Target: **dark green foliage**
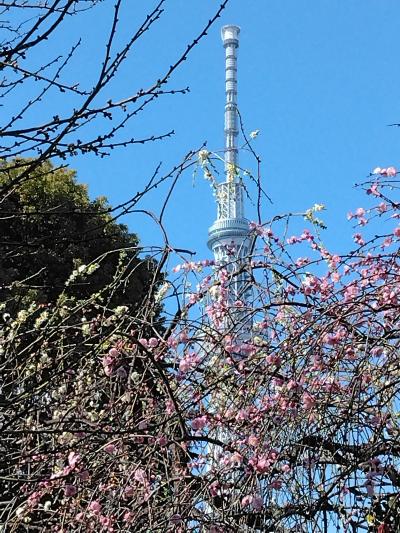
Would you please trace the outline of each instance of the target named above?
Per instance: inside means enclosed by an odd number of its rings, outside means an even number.
[[[82,300],[101,290],[109,284],[115,284],[115,290],[111,292],[111,299],[103,303],[112,307],[123,304],[134,308],[143,300],[154,280],[155,262],[150,259],[141,260],[138,256],[138,239],[136,235],[128,232],[127,227],[114,221],[111,215],[109,206],[105,198],[89,199],[86,185],[76,183],[76,172],[68,169],[56,169],[51,162],[46,162],[37,168],[30,179],[17,186],[0,202],[0,298],[6,305],[6,310],[13,312],[26,307],[33,301],[39,304],[54,303],[65,288],[65,284],[73,271],[96,260],[99,266],[89,277],[79,277],[71,281],[66,290],[66,295]],[[16,178],[23,169],[24,160],[21,160],[21,170],[17,170],[15,162],[2,164],[0,168],[0,185]],[[124,280],[116,282],[118,263]]]

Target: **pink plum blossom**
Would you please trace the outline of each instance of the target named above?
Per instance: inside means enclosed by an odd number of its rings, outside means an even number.
[[[115,452],[116,448],[115,444],[114,443],[110,443],[105,446],[104,447],[104,451],[110,454],[113,454]]]
[[[67,497],[71,497],[76,495],[77,491],[77,487],[71,484],[67,484],[64,488],[64,496]]]
[[[100,503],[96,500],[93,500],[89,505],[89,510],[93,512],[95,514],[100,514],[102,507]]]
[[[134,479],[141,484],[144,485],[148,483],[148,479],[144,470],[145,469],[139,468],[135,471],[134,475]]]
[[[159,342],[157,338],[153,337],[152,337],[148,339],[148,347],[150,348],[154,348],[158,346]]]
[[[308,410],[312,409],[315,405],[315,399],[312,395],[307,392],[304,392],[302,396],[302,401],[303,407],[307,410]]]
[[[126,523],[131,524],[133,522],[134,518],[134,514],[130,511],[126,511],[124,515],[123,516],[123,521]]]
[[[81,460],[81,456],[73,451],[69,453],[68,458],[68,462],[70,467],[74,469],[80,461]]]
[[[204,415],[203,415],[192,420],[191,425],[193,429],[197,431],[202,429],[206,426],[207,422],[207,417]]]

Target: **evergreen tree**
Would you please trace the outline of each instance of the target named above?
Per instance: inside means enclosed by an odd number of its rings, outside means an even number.
[[[56,302],[69,279],[66,293],[70,297],[87,298],[115,280],[117,267],[122,261],[125,266],[124,273],[125,279],[111,294],[110,306],[127,305],[133,309],[143,300],[154,280],[155,262],[148,258],[144,260],[139,258],[138,237],[113,219],[110,207],[105,197],[90,200],[86,186],[77,182],[75,170],[57,168],[50,162],[45,162],[36,169],[31,177],[9,193],[0,205],[0,272],[1,282],[0,297],[2,302],[6,302],[6,310],[13,313],[34,301],[38,304],[51,304]],[[21,160],[21,165],[3,163],[0,169],[0,183],[4,184],[16,178],[19,171],[23,172],[25,160]],[[86,279],[70,279],[72,272],[81,271],[94,262],[90,270],[97,269]]]

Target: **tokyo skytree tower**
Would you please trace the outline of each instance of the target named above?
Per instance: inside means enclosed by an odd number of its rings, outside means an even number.
[[[225,181],[216,185],[217,211],[217,219],[209,229],[208,245],[214,256],[217,265],[225,264],[230,273],[238,272],[244,259],[248,256],[251,242],[249,228],[249,221],[244,217],[243,184],[239,176],[237,139],[239,134],[238,123],[237,92],[237,52],[239,45],[239,39],[240,27],[233,25],[227,25],[222,28],[221,34],[225,51],[225,90],[226,94],[225,113],[225,150],[224,154],[225,168]],[[248,292],[245,273],[233,274],[230,289],[233,300],[245,300]]]

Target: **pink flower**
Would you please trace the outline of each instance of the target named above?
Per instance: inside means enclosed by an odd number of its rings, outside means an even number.
[[[191,370],[194,370],[200,361],[199,357],[194,353],[190,353],[192,354],[188,354],[180,361],[179,366],[179,370],[183,373],[185,373]]]
[[[116,348],[111,348],[109,351],[109,355],[113,358],[115,358],[119,357],[120,353]]]
[[[104,447],[104,451],[110,454],[115,453],[113,452],[117,449],[116,448],[115,444],[111,443],[109,443]]]
[[[251,504],[253,508],[257,511],[261,511],[261,510],[263,507],[263,499],[258,495],[254,495],[252,498]]]
[[[176,348],[178,344],[178,340],[174,337],[172,335],[168,338],[167,343],[168,347],[172,348]]]
[[[157,347],[159,342],[157,338],[151,337],[148,341],[148,345],[150,348],[154,348]]]
[[[281,363],[281,357],[275,354],[269,354],[271,355],[267,355],[265,359],[268,364],[279,366]]]
[[[368,195],[379,196],[378,184],[376,183],[375,183],[371,185],[371,187],[367,189],[367,193]]]
[[[259,442],[259,438],[258,437],[254,435],[250,435],[247,440],[248,440],[248,444],[251,446],[257,446]]]
[[[81,456],[78,454],[74,452],[70,452],[68,456],[68,461],[69,465],[71,468],[75,468],[77,464],[81,459]]]
[[[263,227],[255,222],[251,222],[250,221],[249,226],[250,231],[255,231],[258,235],[262,235],[263,233]]]
[[[386,169],[386,175],[390,177],[392,177],[396,175],[397,173],[397,171],[395,167],[393,166],[391,166]]]
[[[334,346],[340,343],[340,336],[336,335],[338,334],[328,333],[330,334],[325,334],[323,338],[323,342],[331,346]]]
[[[189,304],[193,305],[194,304],[200,300],[200,294],[196,293],[191,293],[189,297]]]
[[[104,368],[104,372],[107,377],[109,377],[113,374],[113,370],[112,366],[109,366],[105,365]]]
[[[182,331],[179,336],[179,338],[180,342],[185,343],[188,341],[188,336],[186,332],[184,331]]]
[[[209,491],[212,497],[216,497],[220,492],[220,485],[218,481],[215,481],[211,483],[209,487]]]
[[[399,226],[395,228],[394,232],[393,232],[396,237],[400,237],[400,226]]]
[[[102,506],[101,505],[98,501],[94,500],[96,501],[92,501],[89,505],[89,510],[93,512],[95,514],[100,514]]]
[[[302,403],[304,408],[308,410],[313,408],[315,404],[315,398],[307,392],[304,392],[302,396]]]
[[[345,288],[344,293],[344,300],[346,303],[351,301],[355,299],[358,296],[359,292],[359,288],[354,284],[356,283],[351,283]]]
[[[144,485],[147,484],[148,480],[145,472],[144,469],[140,468],[139,468],[135,471],[134,475],[134,479],[140,483]]]
[[[109,530],[113,530],[112,526],[112,522],[110,518],[105,516],[100,516],[99,521],[101,525],[109,529]]]
[[[184,373],[188,372],[191,368],[191,364],[189,360],[187,359],[182,359],[179,364],[179,370],[183,373]]]
[[[28,501],[28,505],[32,507],[34,507],[38,504],[40,500],[42,495],[39,491],[35,491],[29,496]]]
[[[77,493],[77,489],[74,485],[68,484],[64,487],[64,496],[68,497],[72,497],[73,496]]]
[[[260,457],[257,462],[255,466],[255,470],[260,473],[265,473],[269,470],[270,464],[270,462],[264,457]]]
[[[90,477],[89,472],[86,470],[83,471],[79,473],[79,478],[83,481],[88,481]]]
[[[243,461],[243,457],[237,452],[235,452],[231,455],[230,459],[230,463],[233,465],[239,466],[241,465]]]
[[[197,431],[202,429],[206,426],[207,422],[207,418],[204,414],[203,416],[193,419],[191,423],[192,428]]]
[[[175,406],[173,401],[169,399],[170,400],[166,400],[165,405],[166,414],[169,415],[170,415],[175,412]]]
[[[299,385],[295,380],[291,379],[287,384],[287,388],[289,391],[297,389],[299,386]]]
[[[249,409],[243,408],[245,409],[240,409],[236,415],[235,419],[238,421],[248,420],[250,415]]]
[[[114,364],[114,362],[115,362],[113,357],[109,355],[103,357],[102,362],[103,366],[110,366]]]
[[[129,485],[130,486],[125,487],[125,488],[123,492],[124,499],[129,499],[133,497],[136,491],[135,488]]]
[[[356,244],[363,245],[365,244],[365,241],[363,239],[361,234],[359,233],[355,233],[357,234],[354,234],[353,238]]]
[[[161,435],[157,440],[158,445],[162,447],[166,446],[168,444],[168,440],[166,436],[165,435]]]
[[[179,524],[182,520],[182,519],[181,515],[177,514],[173,514],[170,518],[170,522],[176,525]]]
[[[275,479],[269,484],[269,488],[278,490],[282,488],[282,481],[278,479]]]
[[[250,505],[250,504],[252,500],[252,496],[248,495],[247,495],[242,498],[241,503],[242,507],[246,507],[246,506]]]
[[[129,524],[133,522],[134,518],[134,514],[132,512],[128,511],[124,514],[123,519],[124,522]]]

